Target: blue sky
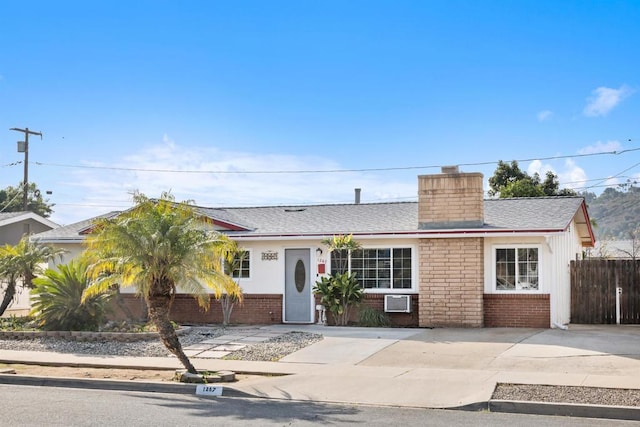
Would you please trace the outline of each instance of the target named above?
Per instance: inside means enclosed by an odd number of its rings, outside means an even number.
[[[566,187],[595,191],[640,176],[640,24],[640,1],[241,1],[2,1],[0,9],[0,187],[18,184],[23,178],[23,155],[15,147],[22,134],[8,130],[16,126],[42,132],[45,138],[30,137],[29,176],[56,206],[52,220],[66,224],[132,205],[130,193],[136,189],[154,198],[169,189],[178,200],[191,199],[203,206],[240,206],[352,202],[355,188],[362,188],[362,202],[417,200],[417,174],[439,173],[439,166],[459,164],[462,171],[492,175],[498,160],[518,160],[528,172],[552,170]]]

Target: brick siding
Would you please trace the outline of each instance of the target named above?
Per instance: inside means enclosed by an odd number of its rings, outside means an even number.
[[[282,295],[276,294],[245,294],[243,303],[234,306],[231,316],[231,324],[282,324]],[[171,311],[171,320],[181,323],[206,324],[217,324],[222,323],[222,309],[219,302],[212,299],[208,312],[199,307],[195,299],[187,294],[177,294],[174,300]],[[141,300],[132,294],[123,294],[123,300],[135,318],[142,318],[145,309]],[[123,311],[113,302],[112,318],[122,320],[125,316]]]
[[[483,257],[484,247],[482,238],[453,238],[451,239],[421,239],[419,246],[419,326],[424,327],[483,327]]]
[[[421,228],[443,228],[458,227],[465,223],[475,226],[480,226],[484,220],[483,175],[479,173],[460,173],[454,174],[422,175],[418,177],[418,193],[419,197],[418,208],[418,221]]]
[[[486,327],[517,327],[546,328],[550,328],[550,300],[548,294],[484,294],[484,323]]]
[[[396,327],[418,327],[418,295],[414,294],[411,294],[411,313],[386,313],[391,322],[391,326]],[[359,311],[364,307],[370,307],[381,312],[384,312],[384,294],[376,294],[366,293],[362,302],[359,306],[352,308],[349,318],[349,324],[357,325],[359,316]],[[330,326],[334,324],[332,315],[327,312],[327,322]],[[316,304],[319,304],[319,297],[316,295]],[[316,322],[317,320],[317,312],[316,314]]]

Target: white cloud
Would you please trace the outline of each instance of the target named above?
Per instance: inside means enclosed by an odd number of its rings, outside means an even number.
[[[544,180],[547,172],[549,171],[558,176],[558,180],[560,183],[560,188],[580,189],[585,186],[587,178],[586,172],[571,159],[567,159],[559,170],[558,170],[549,164],[543,164],[540,160],[535,160],[530,163],[527,169],[527,173],[532,177],[537,172],[542,182]]]
[[[548,164],[542,164],[542,162],[538,160],[533,160],[529,165],[527,169],[527,173],[532,177],[536,172],[543,181],[547,171],[551,171],[555,174],[556,173],[552,166]]]
[[[544,110],[537,113],[537,117],[538,121],[543,122],[551,119],[553,115],[553,112],[549,110]]]
[[[339,163],[326,158],[310,156],[301,157],[285,154],[260,154],[226,150],[215,147],[205,147],[181,146],[166,136],[161,144],[147,147],[122,159],[118,164],[110,166],[129,170],[103,169],[94,168],[73,170],[73,182],[65,184],[73,189],[65,191],[73,201],[56,200],[52,220],[65,225],[113,210],[127,209],[131,204],[130,193],[137,190],[151,197],[157,197],[164,191],[170,191],[179,200],[192,200],[199,205],[212,207],[235,206],[289,205],[318,203],[344,203],[354,201],[354,188],[362,188],[362,202],[381,201],[391,201],[416,194],[417,180],[415,176],[406,179],[390,177],[388,172],[381,175],[357,172],[331,173],[277,173],[281,171],[327,170],[344,169]],[[95,167],[103,165],[94,162],[85,164]],[[183,172],[175,173],[167,170],[178,170]],[[249,173],[257,171],[273,173]]]
[[[604,180],[604,181],[597,184],[600,189],[606,188],[610,187],[615,188],[624,183],[617,177],[609,177]]]
[[[558,177],[561,184],[560,187],[573,189],[579,191],[584,187],[588,178],[586,172],[580,167],[571,159],[565,159],[564,169],[558,173]]]
[[[618,141],[612,140],[614,141],[609,141],[605,142],[597,141],[596,143],[578,150],[578,154],[593,154],[600,153],[617,151],[621,149],[621,145]]]
[[[632,89],[625,85],[624,85],[617,89],[604,87],[600,87],[592,91],[592,96],[587,99],[587,104],[583,111],[584,115],[590,117],[605,116],[615,107],[627,97],[633,93]]]

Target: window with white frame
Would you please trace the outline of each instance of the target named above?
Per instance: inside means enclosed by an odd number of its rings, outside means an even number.
[[[539,291],[539,248],[535,247],[505,247],[505,248],[495,248],[496,291]]]
[[[405,247],[401,248],[371,248],[354,250],[349,258],[347,250],[337,250],[331,252],[331,274],[348,271],[355,273],[362,287],[366,289],[412,289],[412,249]]]
[[[232,262],[225,265],[225,269],[228,274],[230,270],[232,279],[239,279],[250,278],[250,253],[248,250],[244,250],[235,254],[234,258]]]

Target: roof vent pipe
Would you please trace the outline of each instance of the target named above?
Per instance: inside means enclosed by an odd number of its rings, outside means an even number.
[[[360,204],[361,196],[361,188],[355,188],[355,204]]]

